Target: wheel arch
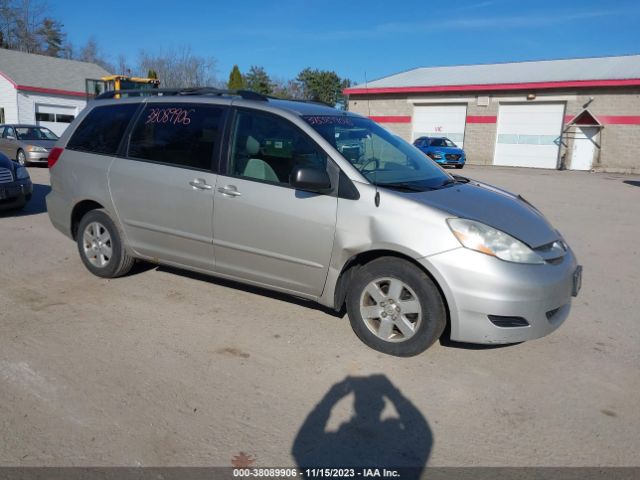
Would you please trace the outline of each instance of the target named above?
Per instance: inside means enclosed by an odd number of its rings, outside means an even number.
[[[73,239],[76,240],[77,236],[78,226],[82,218],[90,211],[97,209],[102,209],[105,207],[97,201],[90,199],[85,199],[75,204],[72,210],[71,217],[71,234]]]
[[[435,275],[413,257],[397,251],[382,249],[377,249],[361,252],[354,255],[347,260],[343,266],[338,277],[334,291],[334,306],[335,310],[340,311],[344,309],[348,287],[350,281],[359,268],[376,259],[383,257],[395,257],[409,262],[417,267],[427,275],[431,279],[438,290],[444,303],[447,317],[447,329],[450,323],[451,316],[448,298]]]

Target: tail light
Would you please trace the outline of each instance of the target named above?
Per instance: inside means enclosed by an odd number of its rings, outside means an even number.
[[[48,161],[48,168],[51,168],[56,164],[64,149],[60,147],[54,147],[50,152],[48,156],[47,163]]]

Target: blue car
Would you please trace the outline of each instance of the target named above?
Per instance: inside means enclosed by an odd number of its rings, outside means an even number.
[[[414,141],[414,145],[438,164],[443,165],[455,166],[455,168],[462,169],[466,161],[465,152],[449,139],[445,137],[420,137]]]

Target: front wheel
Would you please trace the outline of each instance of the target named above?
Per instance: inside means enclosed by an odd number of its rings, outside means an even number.
[[[77,245],[80,256],[87,269],[97,276],[111,278],[122,276],[129,272],[136,259],[128,253],[122,244],[121,235],[115,224],[106,212],[100,209],[90,211],[82,217],[78,227],[77,240]]]
[[[458,169],[462,169],[464,166],[464,164],[458,164],[460,165],[455,165],[455,168]]]
[[[405,357],[417,355],[425,350],[439,338],[446,326],[446,309],[440,292],[429,276],[419,268],[406,260],[390,257],[384,257],[372,261],[360,268],[350,286],[347,296],[347,310],[351,325],[357,336],[371,348],[390,355]]]
[[[17,153],[16,158],[18,164],[24,167],[28,166],[28,162],[26,158],[26,155],[24,151],[20,149]]]

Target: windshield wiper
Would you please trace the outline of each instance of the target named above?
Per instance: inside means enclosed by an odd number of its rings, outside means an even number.
[[[396,183],[381,183],[377,185],[380,187],[384,187],[388,188],[408,191],[417,192],[422,192],[427,190],[431,190],[434,188],[414,185],[404,182],[400,182]]]
[[[455,174],[451,176],[455,179],[456,182],[461,183],[469,183],[470,181],[470,179],[466,177],[459,175],[455,175]]]

